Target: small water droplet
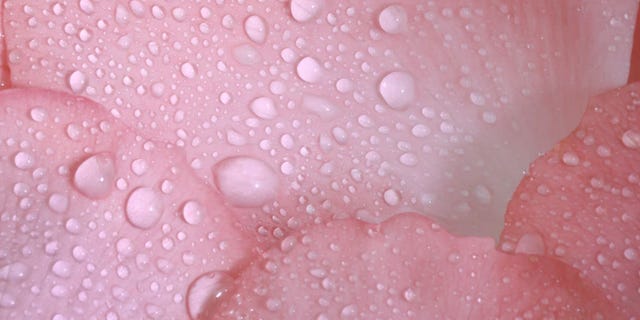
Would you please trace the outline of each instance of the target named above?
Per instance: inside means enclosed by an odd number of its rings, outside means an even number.
[[[266,40],[267,32],[268,32],[265,20],[261,17],[256,15],[251,15],[245,20],[244,27],[245,32],[248,37],[253,41],[257,43],[262,43]]]
[[[406,10],[400,5],[393,4],[386,7],[381,11],[378,17],[378,22],[381,29],[390,34],[397,34],[407,30],[407,23],[408,19]]]
[[[628,148],[633,149],[635,149],[640,148],[640,132],[633,130],[628,130],[623,133],[623,134],[621,139],[623,144]]]
[[[216,186],[225,197],[228,202],[237,207],[258,207],[270,201],[274,200],[277,192],[279,181],[277,174],[263,161],[250,157],[238,156],[224,159],[214,166],[213,171]]]
[[[149,168],[149,166],[146,160],[142,159],[137,159],[133,161],[131,165],[131,169],[134,174],[138,176],[141,176],[147,172]]]
[[[41,122],[45,120],[47,115],[47,111],[43,108],[39,107],[35,107],[30,110],[30,115],[32,120],[36,122]]]
[[[416,292],[411,288],[407,288],[403,293],[403,296],[406,301],[410,302],[414,301],[417,296]]]
[[[357,315],[358,309],[356,305],[355,304],[351,304],[342,308],[340,315],[343,319],[355,317]]]
[[[115,19],[118,24],[123,25],[129,22],[130,18],[130,16],[128,10],[123,6],[124,5],[118,4],[115,9]]]
[[[25,170],[33,168],[35,164],[35,159],[32,154],[25,152],[19,152],[14,156],[14,164],[18,169],[22,169]]]
[[[395,206],[399,204],[400,200],[400,196],[398,192],[394,189],[388,189],[384,192],[383,196],[385,203],[386,203],[390,206]]]
[[[194,200],[190,200],[185,203],[182,210],[182,214],[183,218],[188,224],[195,225],[200,223],[204,218],[205,210],[203,206],[199,202]]]
[[[135,252],[133,241],[128,238],[120,238],[116,243],[116,251],[121,255],[125,257],[127,257],[132,256]]]
[[[539,255],[543,255],[545,252],[545,246],[543,238],[537,233],[525,233],[519,240],[516,246],[515,251],[517,253],[532,254]]]
[[[474,189],[473,193],[476,198],[479,202],[483,204],[487,204],[491,203],[492,199],[492,193],[489,189],[489,188],[483,185],[477,185]]]
[[[382,97],[391,108],[399,110],[405,109],[415,98],[415,82],[413,76],[406,72],[391,72],[382,79],[379,85],[379,91]]]
[[[298,62],[296,69],[298,76],[304,81],[310,83],[315,83],[319,81],[323,74],[322,67],[318,61],[314,58],[310,57],[304,57]]]
[[[72,270],[72,266],[69,262],[62,260],[58,260],[52,265],[51,269],[52,273],[61,278],[67,278],[71,276]]]
[[[572,152],[566,152],[562,155],[562,159],[563,163],[569,166],[576,166],[580,164],[580,159],[576,153]]]
[[[213,271],[202,275],[195,279],[189,287],[187,294],[187,305],[189,316],[193,319],[199,319],[204,318],[207,316],[205,312],[213,308],[225,295],[228,291],[232,290],[235,285],[234,280],[230,275],[225,272],[217,272]]]
[[[160,218],[164,210],[162,199],[153,189],[146,187],[139,187],[132,192],[129,197],[126,204],[126,214],[129,221],[132,225],[141,229],[148,229],[155,225]]]
[[[63,194],[57,193],[52,193],[48,200],[48,205],[51,210],[58,213],[63,213],[67,211],[69,204],[69,200],[67,196]]]
[[[294,19],[299,22],[305,22],[310,20],[314,18],[321,10],[324,4],[324,0],[291,0],[290,4],[290,8],[291,14]]]
[[[636,260],[638,257],[638,253],[636,249],[632,248],[628,248],[624,250],[623,254],[626,259],[630,261]]]
[[[272,98],[266,97],[259,97],[251,101],[250,106],[250,110],[257,116],[263,119],[268,120],[276,118],[278,114],[275,103]]]
[[[81,193],[90,198],[95,199],[101,199],[106,197],[110,194],[113,187],[116,172],[113,157],[110,153],[99,153],[84,160],[78,167],[74,175],[73,182],[75,186]]]
[[[195,78],[196,74],[196,68],[189,62],[185,62],[180,66],[181,73],[184,77],[188,79],[192,79]]]
[[[95,12],[95,8],[93,2],[90,0],[80,0],[79,2],[79,6],[81,10],[82,11],[86,14],[89,15]]]
[[[77,70],[71,73],[68,78],[68,83],[69,87],[72,91],[73,92],[77,94],[82,92],[85,88],[87,84],[87,78],[85,74],[81,71]]]

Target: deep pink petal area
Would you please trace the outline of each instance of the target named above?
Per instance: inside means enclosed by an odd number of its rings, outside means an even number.
[[[501,241],[501,248],[507,251],[528,252],[552,256],[580,270],[582,275],[603,290],[609,300],[628,316],[640,314],[640,224],[640,84],[638,82],[593,98],[579,127],[552,150],[533,163],[527,176],[519,187],[509,207],[506,217],[506,226]]]
[[[429,219],[413,214],[404,214],[376,226],[353,220],[335,221],[284,239],[279,247],[266,252],[263,260],[254,264],[241,275],[236,294],[230,296],[225,303],[214,308],[217,312],[211,319],[463,319],[527,318],[584,319],[615,318],[616,314],[599,290],[580,278],[576,270],[558,261],[543,257],[507,254],[496,251],[492,240],[484,238],[455,238]]]
[[[233,218],[222,206],[219,199],[188,170],[184,158],[160,143],[142,137],[116,121],[101,107],[87,99],[50,91],[33,89],[9,89],[0,93],[0,318],[37,319],[103,319],[184,318],[187,289],[190,282],[201,274],[216,270],[229,270],[243,263],[256,245],[252,238],[235,227]]]

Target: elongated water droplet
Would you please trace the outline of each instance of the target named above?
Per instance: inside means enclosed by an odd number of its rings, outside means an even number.
[[[244,27],[245,32],[249,38],[253,41],[257,43],[262,43],[266,40],[267,32],[268,32],[265,20],[261,17],[256,15],[252,15],[245,20]]]
[[[232,290],[235,285],[234,280],[228,273],[220,271],[214,271],[202,275],[195,279],[189,287],[187,294],[187,307],[189,315],[192,319],[198,319],[209,318],[209,315],[205,314],[206,311],[214,309],[215,304],[223,298],[228,291]]]
[[[275,103],[272,98],[266,97],[259,97],[255,99],[250,103],[250,110],[257,116],[263,119],[269,120],[277,117],[278,113],[276,108]]]
[[[294,19],[299,22],[304,22],[308,21],[312,19],[319,13],[323,6],[324,1],[320,0],[291,0],[290,5],[291,14]]]
[[[274,200],[277,192],[279,181],[277,174],[264,162],[254,158],[240,156],[242,157],[233,157],[224,159],[214,167],[213,172],[216,185],[229,203],[237,207],[258,207],[270,201]]]

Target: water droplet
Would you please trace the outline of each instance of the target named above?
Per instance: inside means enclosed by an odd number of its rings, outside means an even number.
[[[636,249],[632,248],[628,248],[624,250],[623,254],[626,259],[630,261],[636,260],[638,258],[638,254]]]
[[[414,301],[417,296],[416,292],[411,288],[407,288],[403,293],[403,296],[406,301],[410,302]]]
[[[379,85],[379,91],[382,97],[391,108],[399,110],[405,109],[415,98],[415,82],[413,76],[406,72],[391,72],[382,79]]]
[[[24,263],[18,262],[13,263],[9,264],[0,267],[0,280],[12,282],[18,282],[23,280],[29,275],[30,271],[30,267]]]
[[[310,83],[315,83],[319,81],[322,75],[322,67],[319,62],[315,59],[311,57],[303,57],[297,65],[296,70],[299,77],[304,81]]]
[[[194,66],[189,62],[185,62],[180,66],[181,74],[186,78],[191,79],[195,78],[196,74],[196,70]]]
[[[477,185],[474,189],[474,195],[479,202],[483,204],[487,204],[491,203],[492,198],[492,194],[488,187],[487,187],[483,185]]]
[[[342,309],[340,314],[341,318],[351,318],[356,316],[358,311],[358,309],[356,305],[355,304],[351,304],[344,307]]]
[[[13,308],[17,303],[17,302],[14,296],[8,293],[0,293],[0,308]]]
[[[515,251],[517,253],[532,254],[539,255],[543,255],[545,252],[545,246],[543,238],[537,233],[525,233],[519,240],[516,246]]]
[[[183,218],[188,224],[195,225],[200,223],[204,218],[205,210],[203,206],[199,202],[194,200],[190,200],[185,203],[182,210],[182,214]]]
[[[14,157],[14,165],[19,169],[27,170],[28,169],[32,168],[35,164],[35,158],[29,153],[20,151]]]
[[[89,15],[95,12],[95,8],[93,2],[90,0],[80,0],[79,3],[80,8],[84,13]]]
[[[330,101],[322,97],[314,95],[309,94],[305,94],[302,99],[302,106],[307,110],[315,114],[321,118],[327,120],[332,119],[336,117],[339,111],[338,107]]]
[[[580,160],[577,154],[573,152],[565,152],[562,156],[562,162],[569,166],[576,166],[580,164]]]
[[[252,46],[248,44],[241,44],[243,45],[236,46],[233,50],[233,55],[236,61],[244,65],[252,65],[261,62],[262,58],[258,50]]]
[[[52,265],[51,269],[52,273],[61,278],[66,278],[70,277],[72,270],[71,266],[72,266],[69,262],[62,260],[58,260]]]
[[[68,79],[68,83],[69,87],[72,91],[73,92],[77,94],[82,92],[85,88],[87,84],[87,77],[82,71],[76,70],[69,75]]]
[[[30,110],[30,115],[32,120],[36,122],[41,122],[45,120],[47,115],[47,111],[43,108],[39,107],[35,107]]]
[[[400,196],[398,192],[394,189],[388,189],[384,192],[383,196],[385,203],[386,203],[390,206],[395,206],[399,204],[400,200]]]
[[[276,108],[275,103],[272,98],[266,97],[259,97],[255,99],[250,103],[250,110],[257,116],[263,119],[269,120],[277,117],[278,113]]]
[[[268,30],[264,19],[259,16],[253,15],[248,17],[245,21],[244,25],[244,29],[247,36],[253,41],[257,43],[263,43],[266,39],[267,34]]]
[[[51,210],[58,213],[63,213],[67,211],[69,204],[69,200],[67,196],[63,194],[58,193],[54,193],[49,197],[48,201],[48,205]]]
[[[314,18],[321,10],[323,6],[324,2],[323,0],[291,0],[290,5],[291,14],[294,19],[299,22],[305,22],[310,20]]]
[[[381,29],[390,34],[397,34],[406,31],[408,18],[405,9],[400,5],[389,5],[381,11],[378,17],[379,27],[380,25]]]
[[[233,278],[225,272],[210,272],[202,275],[195,279],[193,283],[189,287],[187,294],[187,308],[191,319],[200,319],[206,317],[205,311],[213,308],[217,302],[221,300],[222,297],[235,286]]]
[[[116,251],[121,255],[125,257],[127,257],[132,256],[135,252],[134,244],[133,243],[130,239],[126,238],[120,238],[116,243]]]
[[[640,148],[640,132],[633,130],[628,130],[623,133],[623,134],[621,139],[623,144],[628,148],[633,149],[635,149]]]
[[[141,176],[147,172],[149,168],[149,166],[146,160],[142,159],[137,159],[132,162],[131,167],[132,172],[138,176]]]
[[[81,193],[90,198],[95,199],[101,199],[106,197],[110,194],[113,187],[116,172],[113,158],[110,153],[100,153],[86,159],[80,164],[76,170],[73,180],[74,185]]]
[[[237,207],[258,207],[274,199],[278,188],[279,180],[276,172],[269,167],[265,162],[254,158],[241,156],[228,158],[221,161],[214,167],[213,172],[216,185],[229,203]]]
[[[130,16],[128,10],[123,5],[119,4],[116,6],[115,13],[115,19],[117,23],[123,25],[127,23],[130,19]]]
[[[153,189],[146,187],[141,187],[134,190],[129,197],[126,204],[126,214],[129,221],[133,226],[143,229],[148,229],[157,223],[163,213],[164,207],[161,197]]]

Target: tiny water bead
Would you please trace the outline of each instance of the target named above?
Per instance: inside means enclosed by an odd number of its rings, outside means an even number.
[[[145,187],[139,187],[132,192],[129,197],[126,204],[126,209],[125,209],[127,218],[132,225],[141,229],[148,229],[155,225],[160,219],[164,210],[164,205],[161,196],[151,188]]]
[[[75,186],[81,193],[90,198],[95,199],[101,199],[107,197],[111,192],[113,188],[116,171],[112,153],[99,153],[88,158],[81,163],[76,170],[73,178],[73,182]]]
[[[246,156],[239,156],[224,159],[214,166],[213,172],[215,184],[228,202],[237,207],[258,207],[267,203],[275,199],[279,183],[278,177],[275,171],[264,162],[258,159]]]
[[[191,200],[185,203],[182,209],[182,215],[185,222],[192,225],[196,225],[200,223],[204,219],[205,211],[204,207],[197,201]]]

